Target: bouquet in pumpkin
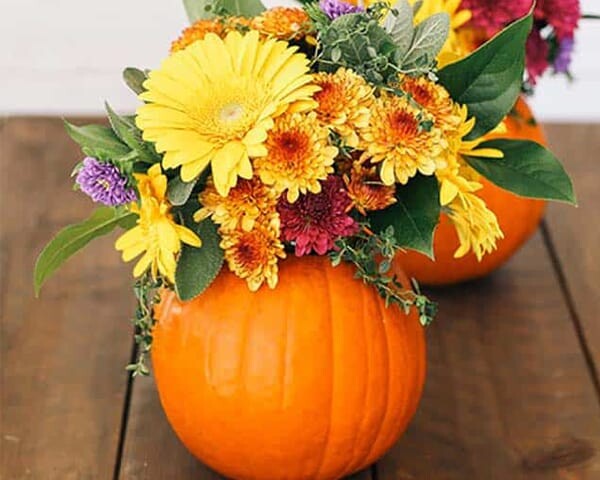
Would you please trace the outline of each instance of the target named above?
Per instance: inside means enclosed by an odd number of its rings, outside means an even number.
[[[275,8],[267,10],[255,0],[234,3],[224,0],[209,4],[187,1],[193,24],[172,44],[171,53],[155,71],[126,68],[123,78],[142,102],[134,116],[119,115],[107,105],[109,125],[65,126],[87,157],[74,169],[75,187],[102,205],[84,222],[63,229],[41,254],[35,270],[35,291],[58,266],[92,239],[118,228],[125,229],[114,245],[125,261],[134,260],[135,291],[139,304],[135,320],[141,357],[130,369],[137,373],[147,373],[143,357],[150,347],[157,288],[173,289],[183,301],[199,296],[225,267],[253,290],[277,287],[279,263],[289,256],[328,255],[334,265],[347,261],[356,266],[356,277],[374,286],[384,299],[405,309],[417,308],[422,324],[430,323],[435,307],[416,287],[409,289],[391,273],[395,254],[401,249],[413,249],[431,255],[433,234],[442,211],[447,212],[461,239],[457,257],[473,251],[479,258],[492,250],[502,234],[495,215],[478,196],[481,176],[522,196],[575,202],[571,182],[556,157],[535,142],[487,138],[501,128],[521,89],[525,62],[525,45],[533,22],[531,11],[463,59],[455,53],[457,36],[448,12],[431,13],[428,2],[375,4],[365,8],[333,0],[305,4],[303,8]]]

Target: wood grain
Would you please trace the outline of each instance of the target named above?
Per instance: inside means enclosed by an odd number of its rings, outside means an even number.
[[[559,205],[550,205],[546,218],[550,241],[558,258],[574,313],[580,326],[582,337],[589,354],[589,360],[593,364],[598,386],[600,383],[600,323],[599,319],[600,305],[600,250],[600,170],[597,157],[600,150],[600,125],[554,125],[546,128],[552,149],[564,162],[573,179],[578,198],[579,207],[575,209],[567,209]]]
[[[77,146],[65,135],[60,119],[12,119],[3,122],[0,133],[1,173],[0,201],[1,263],[1,351],[2,359],[0,448],[1,452],[0,477],[5,480],[35,479],[44,480],[74,480],[111,479],[113,472],[120,433],[120,426],[126,386],[124,367],[129,361],[131,346],[129,317],[133,308],[129,292],[131,277],[129,267],[122,265],[109,240],[97,242],[84,254],[72,259],[47,285],[38,301],[33,298],[32,274],[35,255],[57,230],[68,223],[85,218],[93,208],[91,202],[71,189],[70,172],[80,157]]]
[[[600,406],[569,314],[542,238],[538,235],[502,270],[482,281],[431,293],[440,303],[440,315],[429,331],[429,371],[423,400],[418,415],[407,433],[395,447],[377,466],[379,480],[416,479],[454,480],[473,479],[600,479]]]

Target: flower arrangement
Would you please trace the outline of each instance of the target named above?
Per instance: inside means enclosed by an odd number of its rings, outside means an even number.
[[[525,63],[525,47],[536,12],[522,11],[522,17],[471,53],[463,50],[458,30],[472,15],[457,10],[458,2],[448,0],[439,12],[431,2],[376,3],[365,8],[333,0],[306,3],[302,8],[265,8],[255,0],[232,3],[224,0],[209,4],[187,1],[193,24],[173,42],[170,54],[156,70],[125,69],[124,80],[142,102],[134,116],[118,115],[107,103],[108,125],[65,125],[69,134],[81,147],[86,158],[74,169],[75,187],[101,205],[89,219],[60,231],[42,252],[35,267],[35,291],[67,259],[91,241],[118,228],[125,229],[114,244],[125,262],[137,259],[133,271],[138,307],[135,319],[141,358],[129,367],[135,374],[148,372],[143,361],[152,341],[153,309],[157,288],[173,289],[182,301],[196,298],[226,267],[247,283],[249,290],[278,287],[278,264],[288,256],[328,255],[334,265],[347,261],[356,266],[356,276],[376,288],[386,302],[418,310],[422,324],[429,324],[436,307],[416,288],[408,290],[389,272],[392,259],[400,249],[413,249],[431,255],[433,234],[442,211],[447,212],[461,239],[457,257],[472,251],[479,258],[493,250],[502,233],[495,215],[478,195],[481,177],[522,196],[569,202],[575,201],[571,182],[557,159],[542,146],[532,141],[488,139],[489,134],[500,131],[521,90]],[[511,19],[504,17],[489,27],[497,30]]]

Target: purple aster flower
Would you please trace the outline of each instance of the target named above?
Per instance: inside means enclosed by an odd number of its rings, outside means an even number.
[[[566,37],[560,41],[558,52],[554,61],[553,65],[555,73],[568,73],[570,64],[572,60],[572,55],[574,48],[574,37]]]
[[[324,13],[332,20],[336,19],[340,16],[352,13],[359,13],[364,11],[364,8],[350,4],[341,0],[320,0],[319,6]]]
[[[91,157],[86,157],[83,162],[83,167],[77,172],[76,182],[84,193],[90,197],[95,201],[110,206],[115,206],[129,203],[136,200],[136,196],[135,192],[132,188],[127,186],[127,179],[123,176],[115,165],[109,163],[105,163]]]

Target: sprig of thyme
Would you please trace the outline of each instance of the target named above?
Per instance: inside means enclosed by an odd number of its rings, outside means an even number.
[[[142,277],[135,282],[133,290],[137,301],[135,315],[132,321],[135,329],[135,340],[137,348],[136,355],[136,362],[128,365],[125,369],[131,372],[134,377],[140,375],[145,376],[149,375],[149,370],[146,364],[146,359],[152,344],[152,330],[156,322],[154,315],[154,305],[160,300],[158,291],[163,284],[161,277],[154,279],[150,273],[146,272]]]
[[[359,233],[352,237],[339,239],[336,243],[338,250],[329,254],[334,267],[342,261],[352,262],[356,267],[356,277],[373,286],[385,301],[386,306],[395,303],[407,314],[413,306],[417,309],[422,326],[430,325],[437,311],[437,305],[420,292],[418,285],[413,279],[413,289],[402,285],[395,274],[390,275],[392,260],[401,248],[397,243],[392,226],[377,234],[372,232],[367,225],[363,224]]]

